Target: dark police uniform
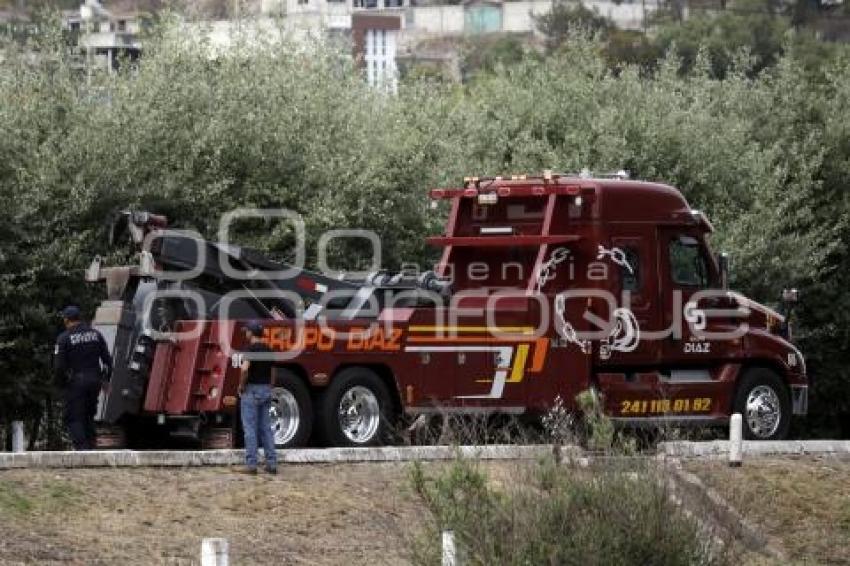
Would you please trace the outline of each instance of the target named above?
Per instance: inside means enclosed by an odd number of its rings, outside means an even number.
[[[65,405],[64,420],[69,430],[75,450],[94,449],[95,437],[94,417],[97,409],[98,396],[103,383],[110,377],[112,369],[112,360],[105,340],[100,332],[81,322],[59,335],[55,351],[55,372],[57,384],[64,388]]]

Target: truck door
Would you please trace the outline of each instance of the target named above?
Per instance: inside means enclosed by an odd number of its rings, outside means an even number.
[[[704,316],[705,301],[698,303],[694,295],[700,291],[710,289],[716,278],[714,267],[701,234],[686,228],[662,230],[659,239],[659,264],[662,281],[661,287],[664,298],[664,318],[670,334],[663,342],[663,360],[666,397],[671,401],[670,410],[675,413],[687,413],[696,414],[712,412],[719,376],[715,365],[717,344],[701,335],[698,329],[713,322]]]
[[[663,282],[661,286],[664,297],[664,310],[665,323],[670,331],[670,336],[664,342],[664,361],[668,364],[678,364],[695,365],[711,358],[711,343],[702,339],[692,327],[696,328],[704,318],[694,300],[694,294],[710,288],[712,279],[711,264],[707,251],[698,235],[682,230],[671,229],[664,232],[659,249],[661,253],[660,264]]]

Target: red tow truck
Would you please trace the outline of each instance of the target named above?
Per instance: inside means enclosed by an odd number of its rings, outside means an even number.
[[[557,401],[575,411],[577,394],[590,389],[614,421],[631,426],[724,426],[733,412],[742,412],[746,438],[778,440],[787,436],[792,416],[807,414],[807,382],[804,358],[791,341],[791,329],[786,317],[727,288],[727,257],[710,252],[711,223],[671,186],[610,176],[563,175],[546,172],[538,176],[467,178],[460,188],[430,190],[430,198],[450,206],[444,234],[427,239],[443,251],[433,272],[393,274],[378,272],[357,278],[330,276],[272,261],[258,252],[166,229],[165,218],[131,211],[123,216],[123,227],[139,251],[134,266],[104,267],[97,258],[87,272],[89,281],[106,281],[109,293],[93,322],[109,338],[116,366],[109,390],[102,396],[99,417],[104,424],[150,436],[157,430],[199,439],[207,446],[230,444],[237,421],[237,375],[243,344],[241,325],[250,318],[265,322],[265,341],[275,353],[276,378],[272,414],[277,444],[297,447],[318,438],[327,445],[356,446],[380,444],[398,422],[424,414],[483,414],[544,415]]]

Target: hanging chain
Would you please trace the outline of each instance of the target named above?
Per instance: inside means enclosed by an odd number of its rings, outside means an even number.
[[[540,268],[537,279],[536,292],[540,293],[544,285],[555,278],[557,273],[557,266],[567,260],[571,252],[566,248],[560,247],[553,250],[553,251],[548,261]]]
[[[630,275],[634,275],[634,271],[632,267],[629,263],[623,250],[616,247],[610,249],[610,250],[599,244],[596,260],[600,260],[607,256],[616,264],[627,269]]]
[[[559,325],[558,332],[566,342],[575,344],[581,349],[582,353],[587,354],[591,353],[591,341],[584,339],[579,339],[576,330],[566,318],[565,313],[565,297],[560,294],[555,297],[555,302],[556,320]]]

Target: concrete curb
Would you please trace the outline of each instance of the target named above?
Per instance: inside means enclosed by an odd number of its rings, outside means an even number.
[[[149,451],[111,450],[80,452],[67,451],[12,453],[0,453],[0,469],[31,468],[131,467],[181,467],[238,465],[244,462],[244,450],[220,450],[188,451]],[[546,445],[489,445],[485,446],[435,446],[301,449],[282,450],[277,454],[280,464],[383,462],[425,461],[430,460],[450,460],[457,457],[487,460],[513,459],[520,460],[533,460],[553,453],[553,447]],[[579,455],[582,451],[577,447],[560,448],[562,453]]]
[[[743,456],[790,455],[837,455],[850,457],[850,441],[834,440],[799,440],[795,441],[743,441]],[[707,458],[724,458],[728,456],[729,446],[729,441],[723,440],[695,442],[682,441],[660,443],[657,450],[659,455],[678,458],[700,457]]]

